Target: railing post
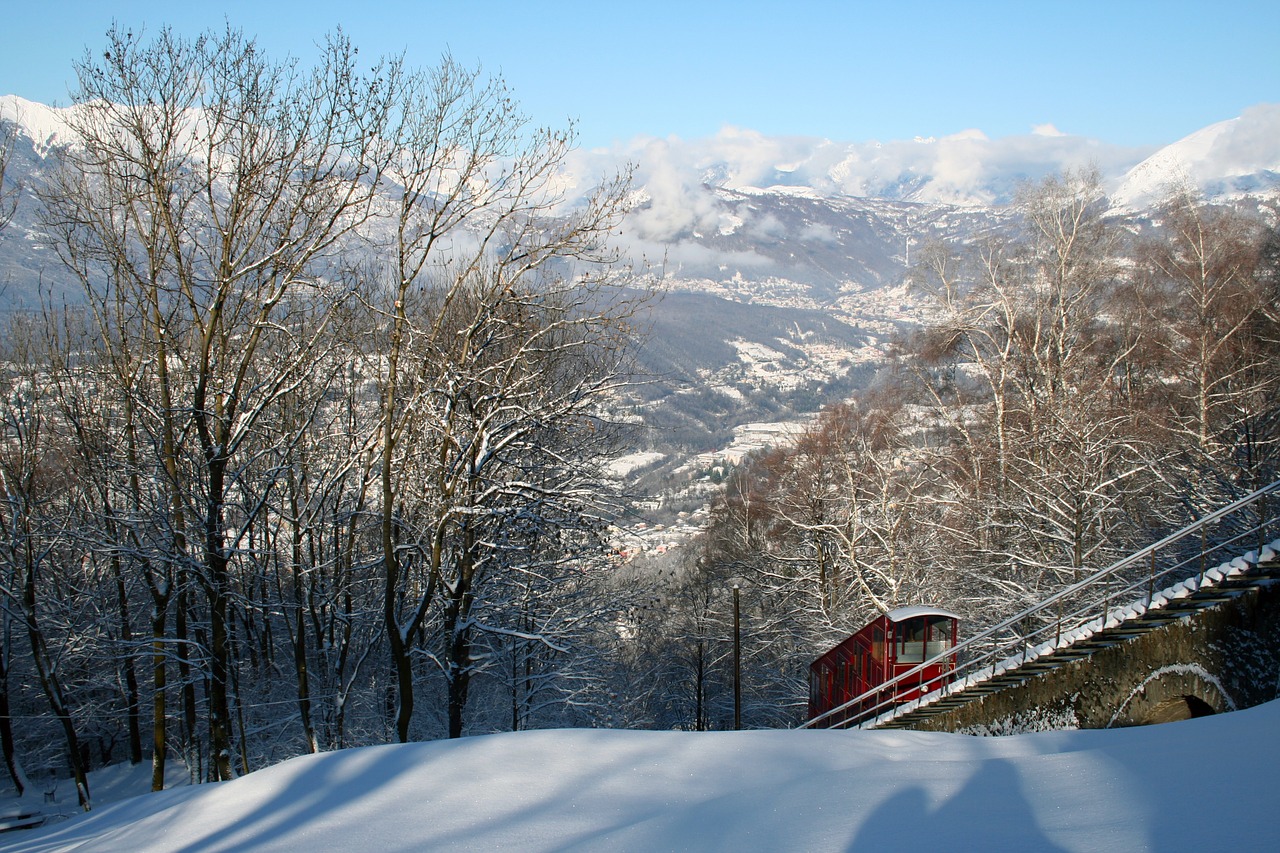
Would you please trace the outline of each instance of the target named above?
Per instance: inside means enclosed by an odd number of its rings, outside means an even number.
[[[1102,630],[1106,630],[1108,626],[1110,606],[1110,578],[1109,576],[1104,579],[1104,590],[1102,620],[1101,625]]]
[[[1152,604],[1154,595],[1156,556],[1154,547],[1150,550],[1148,594],[1147,607],[1150,608]]]
[[[1062,615],[1063,599],[1059,598],[1057,604],[1057,617],[1055,635],[1054,649],[1056,650],[1060,644],[1062,623]]]
[[[1202,585],[1207,568],[1207,537],[1206,526],[1203,521],[1200,526],[1200,538],[1201,542],[1200,563],[1200,572],[1199,581],[1197,584],[1197,589]]]
[[[1258,541],[1257,554],[1260,563],[1263,546],[1267,545],[1265,533],[1266,515],[1267,496],[1264,492],[1259,498],[1258,503]]]

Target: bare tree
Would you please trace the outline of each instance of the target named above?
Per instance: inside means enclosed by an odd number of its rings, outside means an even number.
[[[374,354],[381,383],[379,425],[385,624],[397,689],[396,732],[407,741],[414,708],[413,644],[435,603],[442,607],[447,648],[434,656],[449,685],[449,732],[459,736],[471,673],[472,612],[481,579],[504,561],[494,525],[518,517],[519,505],[541,505],[540,517],[550,522],[560,511],[583,517],[595,492],[584,487],[590,467],[583,438],[597,423],[597,408],[617,382],[619,361],[630,331],[624,321],[630,309],[608,267],[612,260],[604,241],[623,212],[628,175],[606,182],[580,206],[568,207],[556,179],[574,140],[571,131],[534,130],[516,109],[500,79],[487,81],[447,57],[438,69],[410,80],[388,178],[399,202],[387,214],[392,227],[390,281],[369,296],[376,314],[387,318],[387,337]]]
[[[1008,582],[1034,596],[1042,580],[1053,584],[1105,556],[1097,552],[1127,523],[1122,486],[1143,471],[1148,458],[1130,429],[1136,421],[1119,404],[1118,382],[1138,341],[1110,334],[1106,320],[1119,278],[1117,229],[1107,221],[1097,172],[1070,173],[1023,189],[1018,199],[1025,230],[1015,238],[989,242],[959,266],[940,255],[918,279],[940,305],[942,321],[931,337],[941,345],[919,351],[913,362],[935,409],[959,441],[946,469],[955,480],[955,496],[985,516],[960,525],[977,532],[982,550],[1001,552]]]
[[[63,648],[75,640],[74,631],[51,629],[47,623],[59,599],[49,596],[52,578],[77,560],[71,533],[78,490],[66,438],[47,391],[48,365],[26,318],[11,317],[6,332],[6,372],[0,392],[0,545],[0,589],[6,614],[17,612],[28,640],[31,658],[39,684],[62,735],[80,806],[87,811],[91,803],[85,758],[74,714],[74,700],[68,688]]]
[[[0,613],[0,748],[3,752],[6,768],[19,796],[23,793],[25,786],[24,776],[17,759],[10,708],[9,675],[12,657],[12,616],[6,607]],[[0,125],[0,233],[9,225],[16,210],[18,189],[5,179],[12,148],[12,140],[7,126]]]
[[[1274,325],[1265,294],[1255,274],[1264,232],[1259,221],[1236,211],[1207,204],[1186,188],[1174,191],[1162,207],[1158,231],[1140,247],[1139,278],[1159,297],[1150,301],[1150,322],[1165,330],[1159,340],[1166,379],[1161,422],[1172,434],[1172,440],[1190,449],[1202,470],[1221,482],[1239,482],[1246,491],[1261,485],[1255,468],[1261,458],[1258,419],[1275,393],[1275,373],[1264,366],[1271,359],[1268,328]]]
[[[144,655],[133,621],[140,606],[149,610],[153,787],[161,788],[173,729],[195,776],[222,780],[278,753],[254,724],[255,706],[292,704],[305,751],[346,744],[357,706],[364,740],[385,689],[375,675],[359,686],[363,665],[385,641],[390,651],[397,738],[410,735],[415,680],[444,684],[449,733],[461,734],[471,683],[510,651],[512,725],[528,725],[554,695],[566,703],[590,694],[587,647],[610,607],[587,601],[600,582],[608,521],[618,509],[599,463],[615,446],[608,411],[625,371],[634,302],[606,240],[624,211],[629,174],[607,177],[584,200],[565,194],[562,172],[574,134],[530,127],[502,85],[446,59],[434,72],[408,72],[394,59],[359,74],[351,45],[336,36],[316,69],[273,61],[233,29],[185,40],[165,30],[152,40],[115,28],[104,51],[83,57],[70,122],[78,138],[41,194],[43,222],[61,259],[83,284],[89,332],[54,369],[58,422],[85,473],[78,541],[86,568],[114,606],[95,623],[116,650],[131,756],[139,754],[144,688],[133,669]],[[262,677],[287,666],[293,683]]]
[[[267,411],[320,364],[328,322],[347,294],[329,265],[341,239],[366,220],[380,169],[368,145],[379,136],[397,69],[379,66],[367,80],[356,73],[353,47],[339,37],[329,41],[322,65],[310,73],[268,59],[236,30],[187,41],[165,30],[152,42],[114,28],[102,54],[87,54],[77,66],[79,84],[72,124],[83,146],[68,150],[61,179],[45,199],[65,259],[81,274],[108,346],[133,351],[116,362],[138,365],[149,372],[137,410],[156,416],[174,534],[170,563],[196,583],[207,601],[211,770],[214,779],[231,776],[231,595],[236,555],[264,504],[244,499],[267,491],[244,482]],[[101,286],[104,271],[127,296],[115,304]],[[122,318],[107,312],[118,303],[132,313]]]

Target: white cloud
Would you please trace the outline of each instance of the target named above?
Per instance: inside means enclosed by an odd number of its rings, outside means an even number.
[[[1037,136],[1054,137],[1059,137],[1067,135],[1057,129],[1052,123],[1045,123],[1033,126],[1032,130],[1032,134]]]
[[[849,143],[811,137],[768,136],[749,129],[727,125],[712,137],[695,139],[640,137],[608,149],[579,152],[579,174],[606,173],[610,163],[631,162],[636,165],[635,182],[645,201],[629,218],[624,236],[634,247],[677,242],[695,232],[705,235],[735,231],[756,235],[769,234],[771,223],[752,220],[749,205],[735,207],[733,220],[712,189],[768,188],[781,185],[828,195],[866,196],[954,204],[986,204],[1010,201],[1020,180],[1035,180],[1065,169],[1096,165],[1104,175],[1119,178],[1154,149],[1117,146],[1062,133],[1047,123],[1024,135],[993,138],[974,128],[921,143],[914,140]]]
[[[981,130],[975,129],[967,129],[957,133],[946,136],[942,138],[942,142],[953,141],[964,141],[969,140],[986,142],[990,140]]]

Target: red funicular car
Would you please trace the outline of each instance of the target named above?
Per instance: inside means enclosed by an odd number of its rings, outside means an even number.
[[[914,699],[945,684],[956,663],[954,654],[941,658],[904,681],[872,694],[875,688],[945,653],[956,645],[959,616],[943,609],[918,605],[895,609],[877,618],[813,662],[810,667],[809,716],[811,720],[866,694],[870,694],[857,704],[815,724],[819,726],[833,726],[864,712],[887,710],[894,705]]]

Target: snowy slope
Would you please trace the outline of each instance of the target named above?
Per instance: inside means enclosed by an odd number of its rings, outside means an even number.
[[[1212,198],[1225,199],[1235,196],[1280,188],[1280,104],[1262,104],[1248,109],[1239,117],[1211,125],[1161,149],[1131,170],[1111,195],[1113,206],[1125,210],[1139,210],[1161,200],[1172,187],[1190,185]]]
[[[120,802],[69,822],[0,839],[4,851],[449,851],[476,850],[563,851],[926,851],[1268,850],[1280,846],[1280,833],[1271,811],[1280,780],[1280,701],[1256,709],[1142,729],[1054,732],[995,738],[916,732],[776,731],[705,733],[562,730],[487,736],[456,741],[374,747],[295,759],[229,783],[173,790]]]
[[[29,138],[40,156],[45,156],[52,148],[73,143],[76,137],[69,127],[67,120],[71,108],[54,108],[12,95],[2,95],[0,99],[0,121],[9,122],[20,128],[22,133]]]

